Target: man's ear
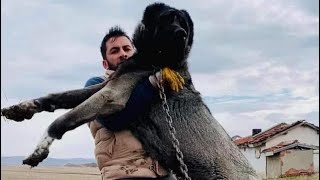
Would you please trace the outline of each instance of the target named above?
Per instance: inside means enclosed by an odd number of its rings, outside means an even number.
[[[104,68],[107,69],[109,69],[108,61],[105,59],[103,59],[102,63]]]

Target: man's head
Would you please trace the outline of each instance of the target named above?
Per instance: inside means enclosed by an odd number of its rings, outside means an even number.
[[[118,64],[123,60],[130,58],[134,53],[134,47],[132,42],[128,36],[120,27],[116,26],[117,27],[112,27],[109,31],[105,36],[102,41],[100,49],[102,57],[103,57],[103,67],[106,69],[114,70],[116,69]]]

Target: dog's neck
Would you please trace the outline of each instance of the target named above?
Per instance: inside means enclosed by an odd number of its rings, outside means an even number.
[[[160,54],[162,53],[157,53],[157,51],[156,50],[151,52],[148,50],[137,51],[139,52],[136,54],[135,54],[134,58],[137,63],[143,67],[156,68],[160,68],[169,67],[170,69],[177,70],[184,70],[182,71],[188,70],[188,68],[186,60],[177,60],[177,58],[171,57],[167,57]]]

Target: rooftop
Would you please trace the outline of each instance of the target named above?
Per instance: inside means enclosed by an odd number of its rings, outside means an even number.
[[[270,128],[253,136],[249,136],[241,138],[236,138],[238,139],[234,140],[234,143],[239,146],[245,146],[251,144],[262,143],[278,134],[287,132],[288,130],[301,126],[308,126],[313,129],[314,129],[319,132],[319,127],[318,127],[313,124],[309,123],[304,120],[299,120],[301,121],[297,121],[291,124],[283,123],[277,124],[277,125]]]
[[[291,141],[286,141],[279,143],[279,144],[269,148],[263,150],[262,152],[266,153],[266,156],[271,156],[279,152],[281,152],[290,149],[298,149],[296,148],[303,149],[313,149],[315,150],[319,148],[316,146],[304,144],[298,142],[298,140],[293,140]]]

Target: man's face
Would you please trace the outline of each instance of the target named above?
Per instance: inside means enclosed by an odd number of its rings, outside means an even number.
[[[127,37],[123,36],[118,36],[120,37],[114,37],[109,39],[106,43],[106,48],[107,46],[106,53],[106,59],[103,60],[103,65],[105,69],[115,70],[122,59],[123,60],[130,58],[134,53],[134,49],[131,42]]]

